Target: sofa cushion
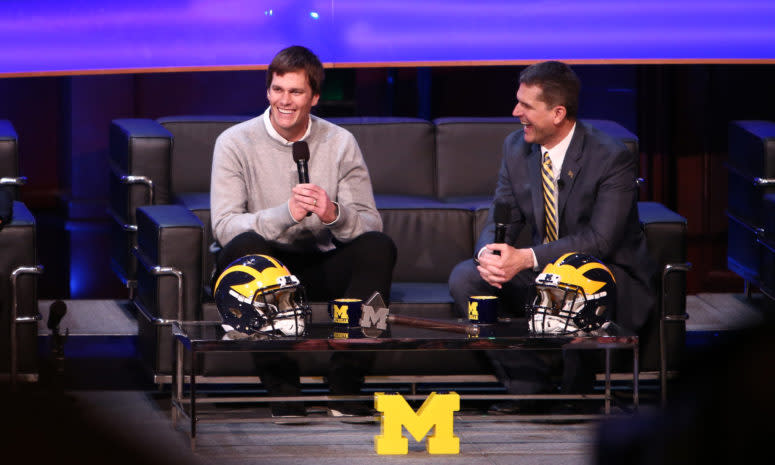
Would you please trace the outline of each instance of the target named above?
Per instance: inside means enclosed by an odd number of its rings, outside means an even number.
[[[185,206],[189,210],[197,217],[204,227],[203,231],[204,235],[202,254],[204,262],[202,273],[202,279],[207,289],[206,297],[209,298],[209,283],[211,274],[214,270],[215,266],[215,255],[210,252],[210,248],[214,241],[212,229],[210,210],[210,196],[209,192],[184,192],[175,194],[175,203]]]
[[[327,120],[346,129],[353,134],[362,152],[370,174],[374,194],[432,196],[435,192],[434,135],[434,127],[430,121],[414,118],[378,117],[341,117]]]
[[[174,139],[170,163],[170,169],[173,174],[170,187],[173,193],[184,192],[209,192],[210,186],[210,177],[214,147],[217,137],[226,129],[236,124],[248,120],[250,116],[219,116],[208,115],[204,116],[181,116],[160,118],[158,122],[172,134]]]
[[[473,214],[471,210],[439,205],[434,208],[380,208],[384,226],[383,231],[393,239],[398,249],[398,256],[393,276],[395,281],[445,283],[448,279],[450,271],[459,262],[472,256],[473,238]]]
[[[502,147],[506,136],[512,132],[522,128],[518,119],[511,117],[470,117],[468,118],[439,118],[433,121],[436,126],[436,169],[438,177],[437,197],[442,198],[464,196],[493,196],[495,184],[502,157]]]

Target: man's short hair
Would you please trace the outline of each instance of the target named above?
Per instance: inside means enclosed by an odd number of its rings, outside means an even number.
[[[300,70],[304,71],[308,79],[313,95],[318,95],[320,94],[324,76],[323,66],[318,58],[312,51],[305,47],[301,46],[291,46],[282,50],[274,57],[267,70],[266,83],[266,88],[269,89],[275,74],[281,76],[289,72],[296,72]]]
[[[520,73],[519,80],[520,84],[536,85],[542,88],[541,99],[550,107],[561,105],[565,107],[569,119],[575,120],[578,112],[579,93],[581,85],[579,79],[575,73],[567,64],[557,61],[546,61],[531,65]]]

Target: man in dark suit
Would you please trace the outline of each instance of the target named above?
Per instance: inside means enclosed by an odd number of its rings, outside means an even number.
[[[618,300],[612,319],[622,326],[637,331],[645,324],[654,304],[654,292],[650,281],[654,268],[649,256],[637,214],[636,157],[622,144],[604,133],[577,120],[580,83],[574,72],[563,62],[549,61],[532,65],[521,72],[513,115],[521,120],[524,128],[507,136],[503,146],[503,157],[495,192],[495,202],[505,202],[510,208],[510,221],[504,243],[495,243],[494,204],[475,248],[476,258],[459,263],[452,271],[449,282],[457,310],[463,315],[467,315],[467,297],[478,294],[494,294],[500,296],[502,312],[522,317],[525,304],[532,301],[532,285],[539,271],[567,252],[580,252],[599,258],[610,268],[616,280]],[[524,366],[499,368],[513,393],[532,393],[546,389],[546,363],[538,363],[526,370]],[[547,228],[542,169],[549,158],[548,178],[553,182],[556,228]],[[584,390],[590,386],[593,373],[569,374],[566,368],[564,387],[569,390]],[[517,244],[518,238],[528,236],[530,244]],[[541,375],[532,380],[528,372]],[[515,356],[500,357],[502,362]]]

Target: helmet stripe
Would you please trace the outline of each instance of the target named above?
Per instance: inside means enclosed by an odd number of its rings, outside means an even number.
[[[215,288],[213,292],[218,289],[221,281],[223,277],[232,272],[241,271],[247,274],[256,279],[260,279],[260,276],[257,270],[254,269],[254,268],[243,265],[234,265],[234,266],[227,268],[219,277],[216,283]]]
[[[261,274],[254,268],[248,266],[242,265],[234,265],[226,269],[218,278],[218,280],[215,284],[215,290],[221,285],[221,279],[230,273],[240,271],[247,274],[253,278],[254,280],[261,281]],[[258,286],[261,286],[260,282]]]
[[[583,274],[592,269],[602,269],[608,272],[611,276],[615,283],[615,278],[612,273],[608,267],[601,263],[593,262],[589,262],[579,268],[579,273],[583,275]]]
[[[264,255],[258,255],[268,260],[269,261],[276,267],[287,270],[285,266],[274,258],[270,256]]]

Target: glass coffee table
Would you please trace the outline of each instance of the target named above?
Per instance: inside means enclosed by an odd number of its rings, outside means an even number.
[[[290,352],[294,353],[344,351],[402,351],[579,350],[603,350],[605,355],[605,388],[603,394],[550,394],[532,395],[494,394],[461,394],[460,400],[509,399],[599,399],[604,401],[604,414],[610,414],[612,401],[611,378],[611,350],[632,350],[633,372],[633,408],[637,410],[639,402],[639,348],[637,335],[612,323],[594,332],[557,336],[528,334],[526,320],[504,319],[495,324],[478,326],[478,335],[431,328],[422,328],[400,325],[389,325],[386,331],[356,328],[340,328],[328,323],[315,323],[308,325],[308,334],[303,337],[272,337],[228,339],[220,322],[173,322],[172,330],[176,340],[172,386],[172,419],[175,426],[179,415],[189,420],[191,445],[195,447],[197,422],[232,422],[228,415],[199,412],[197,404],[197,376],[192,376],[200,365],[201,354],[213,352]],[[369,400],[372,396],[262,396],[242,397],[231,396],[209,397],[200,400],[211,404],[230,403],[359,400]],[[335,421],[340,419],[321,417],[304,421]],[[273,421],[277,419],[252,418],[248,421]],[[426,396],[404,396],[409,400],[414,397],[420,399]],[[491,417],[502,420],[503,416]],[[183,390],[187,383],[188,391]]]

